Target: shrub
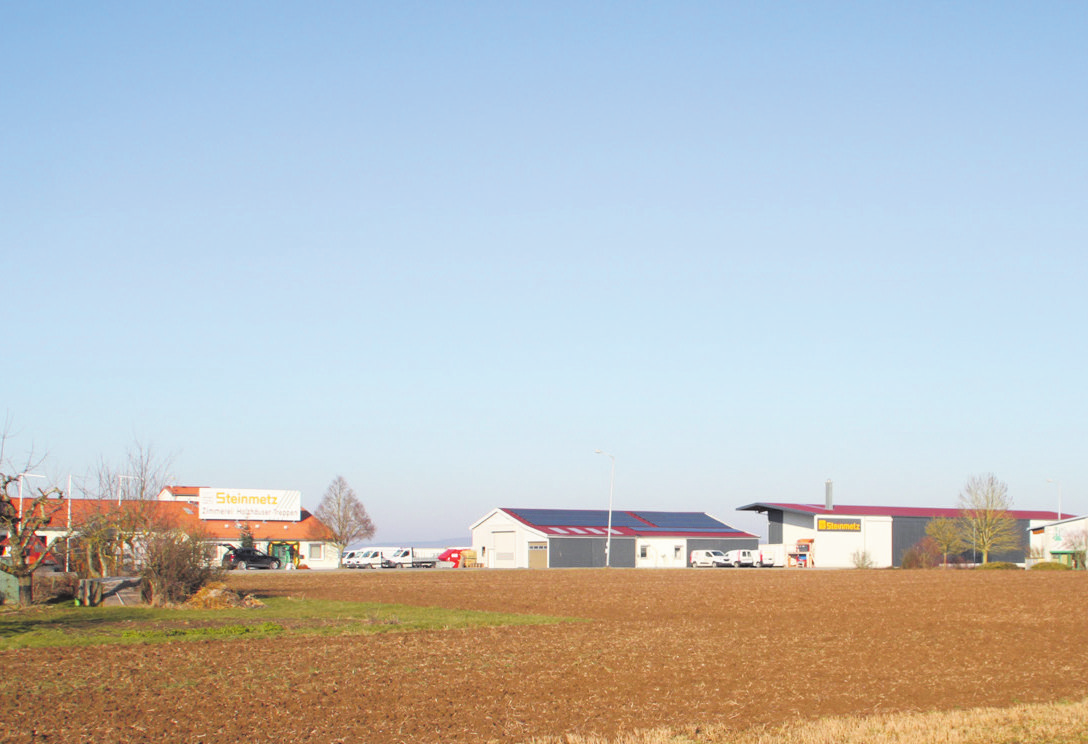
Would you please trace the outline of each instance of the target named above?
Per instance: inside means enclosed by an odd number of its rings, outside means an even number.
[[[860,569],[873,569],[874,563],[868,551],[856,550],[852,556],[852,562],[854,567]]]
[[[209,581],[219,576],[220,569],[209,564],[209,547],[200,535],[173,528],[152,533],[147,539],[144,554],[144,565],[141,571],[150,591],[150,602],[157,606],[183,602]]]
[[[1030,570],[1049,571],[1065,571],[1072,570],[1071,566],[1057,561],[1046,561],[1037,563],[1031,566]]]
[[[938,543],[933,537],[925,537],[904,553],[901,566],[905,569],[927,569],[934,568],[940,565],[942,560],[942,552]]]
[[[77,595],[79,577],[73,572],[68,573],[58,572],[52,573],[38,570],[32,577],[34,602],[52,602],[70,600]]]
[[[1022,567],[1015,563],[1000,561],[996,561],[994,562],[985,563],[976,567],[977,569],[984,570],[1018,570]]]

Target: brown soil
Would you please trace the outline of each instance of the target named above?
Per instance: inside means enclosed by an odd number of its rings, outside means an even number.
[[[6,680],[33,680],[24,693],[0,697],[1,739],[13,741],[114,742],[477,742],[569,733],[610,735],[646,728],[714,723],[741,727],[816,716],[954,708],[1084,698],[1088,691],[1088,575],[1068,573],[930,571],[705,570],[251,572],[231,576],[231,587],[239,592],[588,617],[589,623],[321,638],[209,641],[146,646],[6,651],[0,657]]]

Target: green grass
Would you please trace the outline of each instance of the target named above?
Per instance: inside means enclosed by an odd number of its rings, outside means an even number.
[[[984,563],[975,567],[975,570],[1021,570],[1021,567],[1017,564],[1009,562],[993,561],[994,562]]]
[[[368,603],[267,598],[263,609],[192,610],[139,607],[107,607],[85,608],[65,606],[38,607],[0,612],[0,649],[198,641],[211,639],[260,638],[282,635],[337,635],[460,629],[477,627],[551,624],[577,621],[569,618]]]

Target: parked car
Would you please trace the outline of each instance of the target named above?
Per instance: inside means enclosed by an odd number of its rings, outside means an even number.
[[[343,553],[341,557],[341,565],[345,568],[359,568],[357,557],[362,551],[352,550],[348,550]]]
[[[263,568],[275,570],[280,568],[281,564],[278,559],[262,551],[252,548],[231,548],[224,556],[222,560],[222,567],[229,570],[238,569],[242,570]]]
[[[724,567],[728,565],[725,553],[720,550],[692,550],[690,557],[690,562],[692,567]]]

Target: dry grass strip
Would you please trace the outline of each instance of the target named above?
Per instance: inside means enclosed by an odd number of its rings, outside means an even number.
[[[531,739],[528,744],[918,744],[1021,744],[1027,742],[1044,742],[1048,744],[1085,744],[1088,740],[1088,700],[1078,702],[1021,705],[1008,708],[984,708],[972,710],[890,714],[861,717],[843,717],[794,722],[779,726],[737,730],[718,726],[696,727],[675,731],[661,729],[639,732],[610,739],[572,735]]]

